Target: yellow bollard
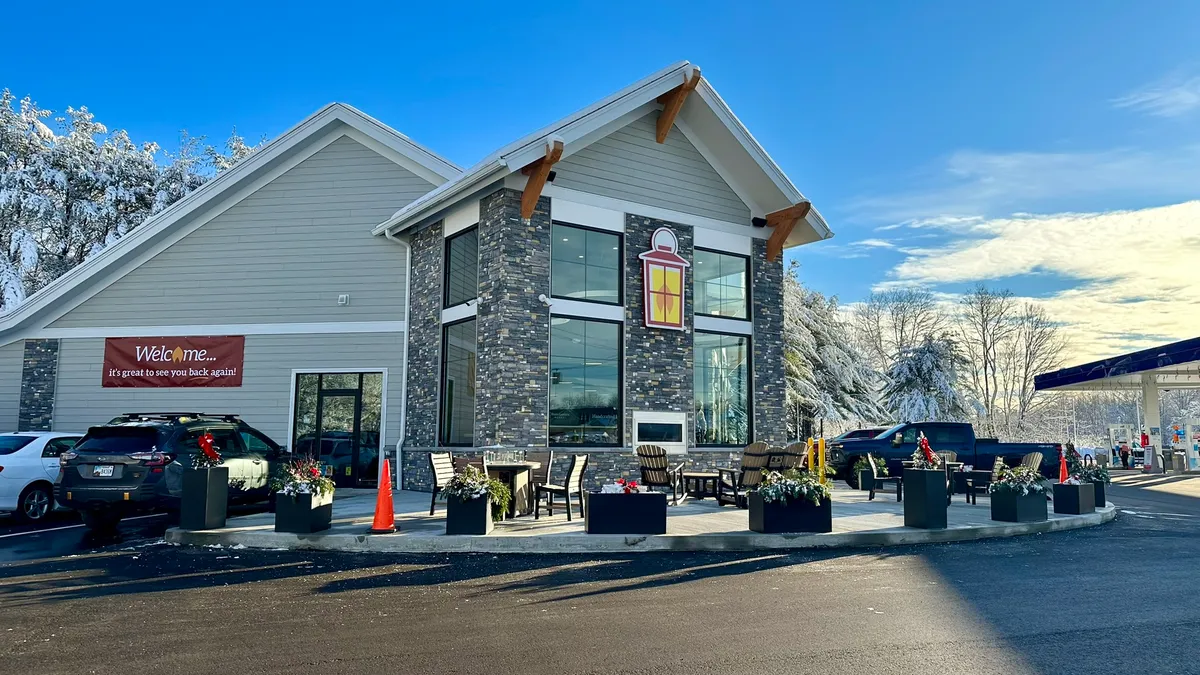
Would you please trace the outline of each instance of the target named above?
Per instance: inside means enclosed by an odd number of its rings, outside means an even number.
[[[827,479],[826,472],[826,443],[824,437],[818,440],[818,455],[819,479],[822,484],[826,484]]]
[[[814,466],[814,442],[812,438],[808,438],[807,443],[806,466],[810,472],[812,471]]]

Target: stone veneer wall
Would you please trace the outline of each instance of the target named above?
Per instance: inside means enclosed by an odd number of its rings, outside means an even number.
[[[589,458],[584,480],[586,489],[597,489],[606,484],[610,484],[620,477],[638,479],[640,475],[638,461],[631,449],[591,449],[581,449],[579,454],[587,454]],[[430,448],[403,449],[402,458],[403,489],[427,492],[431,490],[432,480],[428,457],[429,452],[439,450]],[[692,449],[685,455],[672,455],[685,465],[685,470],[692,471],[713,470],[718,467],[735,468],[739,466],[740,452],[723,449]],[[551,480],[556,482],[564,479],[569,468],[571,451],[565,448],[551,448],[555,454],[551,470]],[[450,451],[456,456],[476,457],[482,454],[482,450],[465,450],[461,448],[445,448],[440,451]]]
[[[786,387],[783,357],[783,266],[782,255],[773,262],[766,261],[766,240],[754,239],[752,246],[752,315],[754,330],[752,345],[753,361],[752,390],[754,427],[753,432],[755,440],[777,445],[785,445],[787,436],[785,421]]]
[[[540,198],[532,218],[527,222],[520,218],[521,191],[502,189],[483,198],[480,203],[478,336],[475,444],[520,447],[545,446],[548,441],[549,363],[550,308],[538,299],[539,294],[550,294],[550,199]]]
[[[648,328],[644,324],[644,295],[640,253],[650,250],[650,238],[654,231],[663,226],[671,227],[679,241],[678,254],[689,261],[693,260],[693,227],[627,213],[625,239],[625,332],[624,377],[625,397],[624,424],[625,442],[632,442],[633,411],[687,412],[685,438],[689,443],[694,442],[693,357],[692,313],[693,309],[692,276],[690,268],[685,276],[684,331]]]
[[[59,347],[59,341],[55,339],[31,339],[24,342],[22,374],[18,420],[18,431],[47,431],[52,429],[54,411]]]
[[[408,349],[407,380],[405,445],[430,447],[438,444],[438,396],[441,368],[441,312],[443,301],[443,278],[444,240],[442,234],[442,223],[438,222],[415,234],[411,240],[412,253],[409,292]]]

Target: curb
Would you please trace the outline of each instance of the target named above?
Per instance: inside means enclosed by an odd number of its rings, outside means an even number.
[[[643,536],[564,534],[517,536],[421,536],[346,534],[301,535],[263,530],[223,530],[189,531],[173,528],[167,530],[163,538],[170,544],[193,546],[242,546],[248,548],[390,553],[453,553],[457,552],[546,554],[551,553],[614,553],[680,551],[739,551],[882,547],[918,544],[945,543],[1011,537],[1092,527],[1111,521],[1116,517],[1116,506],[1107,506],[1090,514],[1058,517],[1035,523],[1008,523],[935,530],[900,528],[862,532],[815,534],[762,534],[747,532],[694,535],[655,535]]]

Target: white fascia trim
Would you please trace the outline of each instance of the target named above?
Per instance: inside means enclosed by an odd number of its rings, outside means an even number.
[[[460,179],[447,182],[401,209],[387,220],[371,230],[372,234],[381,235],[387,232],[394,232],[431,219],[430,215],[436,216],[436,211],[452,206],[465,194],[469,194],[480,186],[496,181],[511,172],[503,159],[497,158],[472,169]]]
[[[565,199],[555,199],[551,198],[551,220],[622,233],[625,231],[625,212],[576,202]]]
[[[693,241],[694,247],[748,256],[752,256],[752,237],[748,235],[733,234],[728,232],[701,227],[696,227],[693,231]]]
[[[551,298],[550,312],[552,316],[558,316],[588,319],[599,319],[611,321],[623,322],[625,317],[624,307],[619,305],[611,305],[557,298]]]
[[[387,146],[414,163],[434,178],[430,181],[437,185],[462,175],[463,169],[452,162],[374,118],[347,104],[341,103],[329,104],[338,111],[340,119],[360,132]]]
[[[22,339],[48,338],[53,339],[127,337],[169,337],[225,335],[290,335],[372,333],[406,333],[406,321],[366,321],[360,322],[267,323],[247,324],[216,324],[90,327],[47,328],[21,335]]]
[[[347,127],[345,135],[353,140],[377,153],[429,183],[433,186],[442,185],[447,179],[443,176],[414,160],[408,156],[376,138],[352,127]]]
[[[702,332],[714,332],[739,334],[753,336],[753,321],[731,319],[701,315],[694,315],[694,330]]]
[[[767,211],[750,197],[748,192],[741,184],[736,174],[726,169],[715,153],[711,151],[697,133],[693,131],[681,117],[677,117],[674,124],[727,184],[751,212],[751,217],[762,217],[766,215]]]
[[[453,323],[464,319],[473,318],[477,315],[477,299],[448,308],[443,309],[441,313],[441,321],[442,325]]]
[[[453,235],[476,225],[480,222],[480,199],[472,199],[464,201],[446,213],[443,219],[443,237],[447,238]]]
[[[766,239],[770,233],[766,228],[753,228],[747,223],[734,223],[657,207],[551,185],[547,185],[543,190],[543,195],[548,196],[553,200],[562,199],[634,215],[649,217],[680,224]]]

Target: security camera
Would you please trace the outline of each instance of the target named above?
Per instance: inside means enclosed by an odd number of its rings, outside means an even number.
[[[540,294],[537,299],[547,306],[551,306],[553,303],[550,298],[549,298],[544,294]]]

